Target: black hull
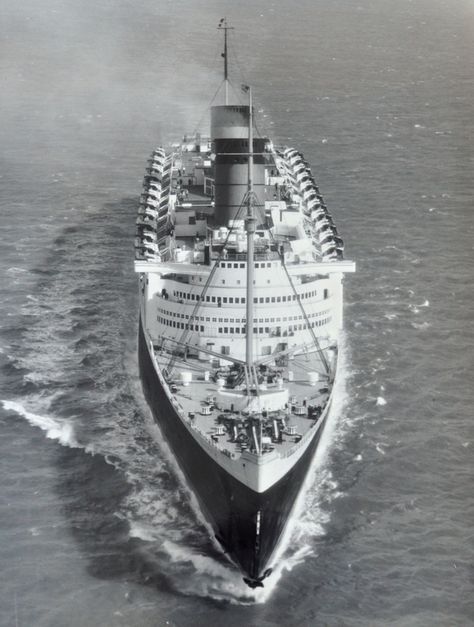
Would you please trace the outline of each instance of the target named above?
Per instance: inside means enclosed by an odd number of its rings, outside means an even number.
[[[226,552],[254,584],[262,577],[282,535],[287,521],[311,463],[323,428],[323,424],[304,454],[287,474],[277,483],[263,493],[255,492],[235,479],[222,468],[203,450],[180,420],[162,386],[150,357],[140,319],[139,338],[139,366],[145,394],[155,419],[172,450],[189,483],[196,495],[205,516],[214,529],[217,538]],[[257,514],[260,510],[260,533],[257,537]]]

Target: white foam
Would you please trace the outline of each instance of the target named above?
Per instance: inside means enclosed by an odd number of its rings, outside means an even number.
[[[418,330],[425,330],[430,327],[430,323],[429,323],[425,321],[424,322],[418,323],[412,322],[411,325],[414,328]]]
[[[382,447],[383,446],[379,443],[376,443],[376,445],[375,447],[378,452],[383,455],[385,455],[386,454]]]
[[[189,547],[185,547],[168,540],[164,540],[162,547],[173,563],[187,563],[191,565],[198,576],[182,576],[180,580],[180,590],[182,594],[208,596],[218,600],[224,600],[236,603],[255,603],[257,595],[251,592],[241,577],[236,577],[234,570],[208,556],[196,552]]]
[[[378,396],[376,400],[376,404],[379,406],[383,406],[387,404],[387,402],[382,396]]]
[[[14,401],[2,400],[4,409],[13,411],[24,417],[31,425],[38,427],[45,432],[47,438],[56,440],[63,445],[73,448],[79,448],[80,446],[75,438],[73,426],[70,422],[56,420],[48,416],[44,416],[30,412],[24,406],[19,403]]]
[[[158,537],[157,530],[148,527],[142,524],[135,522],[129,522],[129,533],[130,537],[134,538],[138,538],[144,541],[149,542],[156,542]]]
[[[23,273],[27,271],[26,268],[16,267],[9,267],[6,272],[10,273],[11,274],[16,274]]]

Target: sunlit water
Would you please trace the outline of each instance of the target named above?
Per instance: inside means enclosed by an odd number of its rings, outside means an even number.
[[[281,2],[194,3],[190,0],[138,5],[122,0],[113,5],[49,1],[27,6],[6,5],[7,34],[2,57],[2,212],[0,361],[2,374],[0,462],[1,582],[0,623],[7,625],[365,625],[465,625],[474,623],[473,521],[472,328],[473,225],[472,214],[472,41],[473,7],[440,2],[302,2],[290,8]],[[263,591],[251,592],[222,555],[158,432],[142,396],[136,360],[137,294],[132,262],[135,213],[145,159],[154,146],[196,129],[219,82],[219,44],[214,29],[224,10],[236,28],[231,75],[255,85],[260,130],[305,152],[346,243],[347,256],[356,260],[359,272],[346,278],[345,328],[334,408],[272,576]]]

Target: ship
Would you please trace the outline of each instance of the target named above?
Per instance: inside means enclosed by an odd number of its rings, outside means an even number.
[[[227,38],[230,27],[225,19],[218,24],[224,35],[224,103],[210,106],[210,135],[195,132],[170,145],[154,149],[147,164],[136,221],[135,270],[139,278],[138,364],[145,396],[155,419],[220,546],[251,588],[261,587],[274,568],[273,560],[312,462],[330,410],[337,370],[338,339],[343,322],[343,276],[356,270],[354,262],[345,259],[343,241],[328,210],[308,163],[296,148],[277,145],[257,132],[251,86],[242,85],[243,102],[229,103],[228,53]]]

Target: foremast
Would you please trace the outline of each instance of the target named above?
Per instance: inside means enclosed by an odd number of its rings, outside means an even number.
[[[228,74],[228,30],[233,30],[233,27],[228,26],[226,18],[222,18],[219,23],[218,29],[224,31],[224,51],[221,56],[223,57],[224,61],[224,75],[225,97],[225,105],[228,105],[228,89],[229,85]]]
[[[254,239],[256,228],[256,219],[254,214],[253,199],[253,122],[252,99],[252,91],[250,86],[243,86],[249,95],[249,119],[248,142],[248,180],[247,203],[247,215],[245,221],[245,226],[247,237],[246,310],[246,362],[247,378],[248,382],[254,382],[254,386],[258,386],[257,378],[253,374],[254,365],[253,356],[253,324],[254,310],[253,303],[254,299],[253,295],[254,291]]]

